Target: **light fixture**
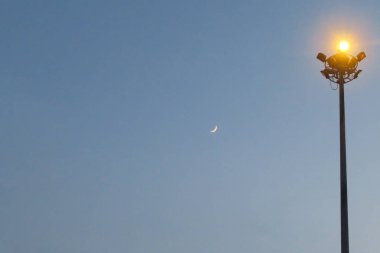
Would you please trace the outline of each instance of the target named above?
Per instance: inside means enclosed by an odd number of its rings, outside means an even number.
[[[352,69],[356,67],[358,63],[358,59],[354,57],[351,57],[349,61],[347,67],[348,65],[348,68]]]
[[[326,62],[327,56],[326,55],[322,53],[318,53],[317,58],[318,59],[322,62]]]
[[[340,41],[339,46],[339,50],[342,52],[344,52],[348,50],[350,46],[348,42],[349,41],[344,40],[342,41]]]
[[[363,52],[361,52],[357,55],[357,59],[359,62],[363,60],[365,57],[366,59],[366,55],[365,52],[361,51]]]
[[[355,72],[353,79],[354,78],[355,80],[362,71],[363,70],[357,70],[356,74]]]
[[[323,76],[327,79],[329,79],[329,75],[326,70],[321,70],[323,71],[320,71]]]

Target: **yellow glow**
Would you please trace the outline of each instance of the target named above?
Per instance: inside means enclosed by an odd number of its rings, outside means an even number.
[[[310,54],[310,52],[321,52],[329,56],[341,52],[339,48],[340,41],[344,40],[349,42],[349,48],[345,53],[356,55],[359,51],[365,51],[368,55],[373,54],[377,54],[373,52],[380,46],[380,39],[373,21],[369,17],[367,12],[359,12],[346,6],[348,8],[343,12],[338,12],[335,10],[328,10],[319,16],[313,18],[313,25],[304,32],[308,33],[307,37],[309,40],[309,47],[305,49],[305,54]]]
[[[348,50],[350,46],[348,42],[349,41],[344,40],[342,41],[340,41],[339,44],[339,50],[343,52],[347,51]]]

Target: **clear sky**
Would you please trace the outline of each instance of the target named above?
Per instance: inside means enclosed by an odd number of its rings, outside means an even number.
[[[352,252],[373,253],[380,250],[380,154],[380,84],[378,80],[380,61],[380,5],[379,1],[294,1],[217,0],[103,1],[96,0],[36,1],[0,0],[0,253],[63,253],[120,253],[303,253],[340,252],[338,94],[320,74],[323,65],[314,58],[318,52],[334,53],[333,41],[339,34],[355,39],[354,54],[364,49],[369,57],[360,65],[363,70],[360,78],[346,86],[346,103],[350,244]],[[216,135],[209,132],[216,124],[220,127]]]

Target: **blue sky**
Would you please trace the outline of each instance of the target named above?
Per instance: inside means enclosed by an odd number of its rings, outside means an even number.
[[[380,4],[376,1],[72,1],[14,1],[2,0],[0,7],[0,252],[54,252],[203,253],[252,252],[259,253],[336,252],[340,251],[339,189],[338,94],[320,74],[323,65],[314,58],[318,52],[334,53],[332,42],[337,33],[356,38],[357,50],[365,50],[368,57],[361,65],[364,71],[359,78],[346,87],[346,102],[350,243],[352,252],[377,252],[380,247],[379,156],[380,133],[378,69],[380,65]],[[221,129],[216,135],[208,132],[216,125]]]

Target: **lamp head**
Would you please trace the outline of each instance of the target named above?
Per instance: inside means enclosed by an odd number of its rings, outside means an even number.
[[[341,40],[343,41],[340,41],[338,47],[340,52],[344,52],[348,51],[348,50],[350,47],[349,42],[345,40]]]
[[[365,57],[366,59],[366,55],[363,51],[361,52],[357,55],[357,59],[359,62],[363,60]]]
[[[357,70],[358,71],[354,74],[354,78],[355,80],[358,76],[362,71],[363,70]]]
[[[322,53],[318,53],[317,58],[318,59],[322,62],[324,62],[322,63],[326,62],[327,56]]]
[[[327,69],[325,69],[321,71],[320,71],[323,76],[327,79],[330,79],[330,76],[335,74],[335,72],[333,70],[329,69],[325,68]]]

